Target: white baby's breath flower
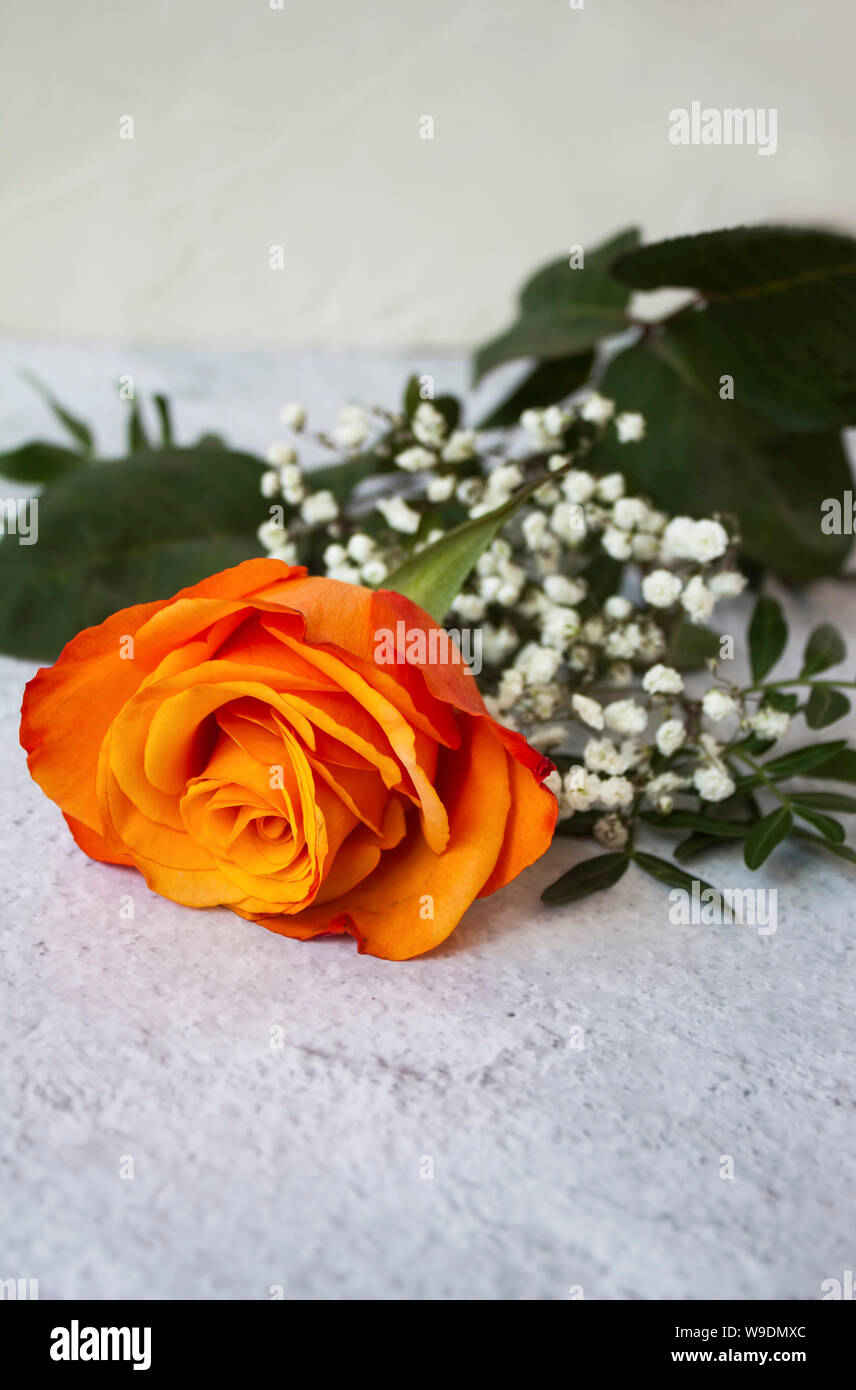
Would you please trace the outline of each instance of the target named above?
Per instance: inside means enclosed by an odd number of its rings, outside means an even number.
[[[279,560],[289,565],[293,565],[297,563],[298,558],[297,547],[295,543],[291,542],[286,543],[270,551],[270,558]]]
[[[504,624],[498,628],[492,624],[488,623],[482,629],[482,652],[485,662],[491,665],[501,665],[519,646],[520,639],[515,629],[509,624]]]
[[[675,603],[681,593],[682,585],[681,580],[669,570],[663,569],[655,569],[642,580],[641,590],[645,601],[652,606],[663,609],[670,607]]]
[[[296,432],[302,431],[306,422],[307,414],[304,406],[298,402],[290,402],[282,407],[279,417],[281,423]]]
[[[512,462],[501,466],[493,470],[488,479],[488,484],[490,488],[496,491],[512,492],[521,485],[524,479],[523,471],[517,463]]]
[[[257,530],[257,537],[264,548],[268,550],[274,550],[283,545],[289,537],[287,531],[283,526],[277,525],[273,520],[269,519],[261,523]]]
[[[284,491],[300,490],[303,496],[303,476],[299,465],[294,463],[282,465],[278,470],[280,485]]]
[[[579,693],[573,693],[571,704],[574,712],[581,721],[593,729],[600,731],[604,729],[604,716],[602,708],[598,701]]]
[[[340,447],[346,450],[358,448],[363,444],[368,436],[370,428],[369,416],[365,408],[359,405],[350,405],[342,408],[339,413],[339,422],[333,433],[334,442]]]
[[[333,567],[340,566],[347,563],[348,557],[346,548],[338,542],[334,542],[327,546],[323,553],[323,559],[325,566],[328,570]]]
[[[530,641],[518,654],[515,660],[515,668],[520,671],[527,685],[537,685],[549,683],[555,675],[561,662],[561,654],[556,650]]]
[[[505,711],[512,707],[523,695],[525,685],[523,671],[514,666],[505,668],[501,675],[497,695],[497,702],[500,710]]]
[[[609,658],[628,659],[637,655],[642,638],[642,632],[637,622],[629,622],[623,626],[615,628],[607,634],[604,643],[604,651]]]
[[[562,791],[562,777],[558,770],[554,768],[543,781],[542,785],[554,795],[558,798]]]
[[[484,599],[474,593],[460,593],[452,600],[451,608],[468,622],[477,622],[484,617],[486,606]]]
[[[673,795],[676,791],[683,789],[688,786],[688,780],[675,772],[664,772],[650,780],[645,786],[645,797],[662,813],[667,814],[671,813],[674,804]]]
[[[642,681],[643,687],[648,694],[655,695],[661,694],[666,695],[682,693],[684,686],[683,679],[678,671],[671,667],[658,663],[651,667],[644,675]]]
[[[615,402],[594,392],[588,398],[581,407],[580,412],[581,417],[589,423],[604,424],[612,417],[615,409]]]
[[[606,528],[603,534],[602,541],[603,548],[610,557],[619,561],[624,561],[630,559],[632,552],[632,540],[629,533],[611,525]]]
[[[691,560],[704,564],[720,557],[727,550],[728,536],[724,528],[717,520],[707,519],[696,521],[687,517],[676,517],[669,522],[663,534],[664,554],[675,558]]]
[[[533,730],[530,736],[531,743],[541,752],[548,753],[560,747],[566,740],[566,731],[564,726],[560,724],[552,724]]]
[[[436,456],[427,449],[419,446],[414,446],[404,450],[395,456],[395,464],[405,471],[413,473],[426,469],[432,468],[436,462]]]
[[[737,713],[737,706],[733,697],[717,688],[711,688],[704,694],[702,702],[702,708],[705,715],[716,723]]]
[[[637,704],[631,697],[611,702],[605,707],[604,716],[607,726],[618,733],[631,735],[642,733],[648,724],[648,714],[645,708]]]
[[[597,798],[605,808],[610,809],[629,807],[633,803],[634,789],[630,780],[622,776],[613,776],[601,780]]]
[[[473,457],[477,450],[478,444],[478,438],[476,432],[470,429],[462,429],[453,431],[442,450],[442,459],[449,463],[457,463],[466,461]]]
[[[613,620],[624,621],[630,617],[634,611],[633,604],[626,598],[620,595],[611,595],[604,603],[603,610],[606,615]]]
[[[694,575],[683,588],[680,601],[683,608],[694,622],[698,623],[702,622],[710,616],[715,606],[715,598],[699,575]]]
[[[376,509],[380,511],[390,528],[404,534],[415,534],[418,530],[420,523],[419,513],[410,508],[404,499],[396,497],[385,499],[378,499],[375,504]]]
[[[730,598],[739,596],[748,582],[745,576],[738,571],[723,571],[707,579],[707,586],[716,598]]]
[[[768,705],[761,707],[749,721],[750,729],[762,738],[775,740],[781,737],[787,732],[791,721],[790,716],[787,712],[776,710]]]
[[[645,531],[640,531],[633,534],[632,541],[633,558],[642,563],[650,563],[658,557],[660,548],[657,536]]]
[[[586,523],[585,514],[582,506],[564,501],[560,501],[553,507],[550,518],[550,526],[555,535],[566,544],[572,547],[579,546],[586,537]]]
[[[697,768],[693,776],[693,784],[700,797],[704,800],[710,802],[717,802],[727,799],[735,792],[735,783],[725,770],[715,765]]]
[[[625,412],[615,417],[615,426],[619,443],[638,442],[645,437],[646,423],[643,415],[635,412]]]
[[[621,775],[633,765],[633,759],[630,749],[622,747],[620,751],[610,738],[588,739],[584,749],[584,757],[585,765],[590,771],[610,775]]]
[[[347,542],[347,555],[359,565],[363,565],[371,559],[377,548],[376,543],[370,536],[356,531]]]
[[[658,750],[664,757],[670,757],[682,747],[686,737],[686,727],[680,719],[667,719],[662,722],[658,728],[655,742]]]
[[[601,478],[597,486],[597,496],[603,503],[614,503],[624,496],[626,486],[624,476],[619,473],[612,473]]]
[[[427,485],[426,494],[429,501],[437,503],[449,500],[455,488],[455,478],[451,475],[435,476],[430,478]]]
[[[267,460],[272,466],[277,468],[295,463],[297,459],[297,454],[293,447],[285,443],[275,442],[269,448],[267,452]]]
[[[594,497],[597,487],[597,480],[589,473],[583,470],[572,469],[560,480],[560,486],[563,494],[567,501],[577,504],[584,504]]]
[[[580,631],[580,619],[576,610],[562,605],[550,605],[541,620],[540,635],[543,645],[554,648],[563,653]]]
[[[305,498],[301,505],[301,517],[306,524],[311,526],[325,524],[335,520],[339,513],[339,506],[332,492],[325,489],[310,495]]]
[[[551,602],[573,606],[580,602],[585,598],[587,591],[587,586],[584,580],[572,579],[560,574],[550,574],[545,577],[543,584],[544,593]]]
[[[627,826],[618,815],[612,813],[598,819],[593,826],[594,837],[607,849],[613,851],[621,850],[627,844],[629,836]],[[599,798],[603,801],[603,795]]]
[[[387,578],[388,572],[388,568],[385,562],[379,558],[372,558],[361,566],[361,576],[367,585],[374,586],[381,584]]]
[[[446,435],[447,427],[445,419],[439,410],[429,401],[423,401],[417,408],[411,421],[411,431],[420,444],[428,446],[439,446]]]
[[[644,527],[648,512],[647,504],[639,498],[621,497],[615,503],[612,515],[613,524],[620,529],[628,531]]]
[[[572,811],[584,811],[589,809],[593,801],[597,799],[600,788],[600,779],[595,775],[583,767],[576,765],[571,767],[565,776],[563,788],[565,806]]]
[[[278,495],[280,488],[280,477],[278,472],[274,470],[267,470],[262,475],[260,481],[260,490],[262,495],[268,499]]]

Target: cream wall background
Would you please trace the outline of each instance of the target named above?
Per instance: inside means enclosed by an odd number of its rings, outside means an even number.
[[[649,238],[749,220],[815,221],[856,229],[856,186],[850,175],[854,9],[838,0],[718,0],[585,0],[581,11],[553,0],[280,0],[141,0],[3,0],[0,111],[2,158],[0,331],[18,336],[119,337],[130,342],[399,346],[471,343],[504,325],[516,283],[539,262],[637,221]],[[667,113],[694,100],[710,106],[777,107],[779,148],[772,158],[747,148],[671,146]],[[284,246],[284,269],[269,269],[269,247]],[[120,117],[134,117],[134,140],[119,139]],[[436,122],[433,141],[418,138],[424,114]]]

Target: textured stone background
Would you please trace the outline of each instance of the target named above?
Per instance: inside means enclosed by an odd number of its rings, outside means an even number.
[[[764,939],[748,927],[673,927],[665,888],[631,871],[616,890],[568,909],[541,909],[537,893],[581,852],[566,841],[497,898],[478,903],[448,943],[424,959],[396,965],[358,956],[351,941],[289,942],[224,911],[193,912],[151,895],[132,872],[91,863],[74,847],[57,810],[29,780],[16,732],[21,691],[31,666],[0,660],[0,810],[4,863],[0,1230],[0,1277],[38,1277],[41,1297],[264,1298],[279,1284],[289,1298],[563,1298],[578,1284],[589,1298],[818,1297],[821,1281],[854,1266],[854,871],[787,847],[754,879],[728,849],[706,863],[705,875],[725,888],[757,884],[778,888],[779,931]],[[296,355],[161,354],[6,344],[0,353],[4,446],[50,427],[10,368],[24,363],[46,374],[64,399],[118,438],[119,409],[108,386],[123,370],[137,373],[139,389],[170,387],[184,431],[219,424],[239,443],[261,447],[275,431],[276,405],[294,395],[331,406],[343,393],[391,399],[410,365],[436,371],[443,386],[464,380],[464,362]],[[787,602],[797,636],[832,615],[856,638],[851,590],[825,583]],[[718,1176],[723,1154],[734,1156],[734,1181]],[[120,896],[131,893],[136,917],[120,919]],[[121,1156],[134,1157],[134,1180],[119,1179]],[[568,1046],[570,1029],[583,1026],[584,1049]],[[433,1158],[434,1180],[419,1177],[423,1157]],[[280,1026],[283,1048],[270,1048],[271,1029]]]

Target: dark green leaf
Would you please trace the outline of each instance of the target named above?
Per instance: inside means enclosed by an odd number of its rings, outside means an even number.
[[[806,722],[811,729],[820,729],[828,726],[850,712],[850,701],[841,691],[828,686],[818,685],[811,689],[805,712]]]
[[[88,426],[64,407],[60,403],[53,395],[49,387],[30,371],[24,370],[22,374],[48,405],[54,415],[80,446],[80,451],[88,458],[92,457],[95,451],[94,440],[92,433]]]
[[[546,904],[555,905],[574,901],[596,892],[610,888],[618,882],[626,871],[629,861],[625,853],[608,853],[589,858],[578,863],[542,892],[541,898]]]
[[[811,810],[799,804],[795,809],[800,817],[812,825],[830,842],[838,844],[844,843],[847,835],[844,826],[833,818],[814,810]]]
[[[752,822],[741,822],[722,819],[689,810],[677,810],[667,815],[659,815],[653,812],[644,812],[640,815],[642,820],[660,830],[691,830],[703,832],[709,835],[722,838],[743,838],[748,832]]]
[[[841,793],[817,791],[792,793],[790,799],[794,804],[820,810],[838,811],[844,813],[856,813],[856,798]]]
[[[602,337],[619,333],[628,325],[624,313],[629,293],[610,274],[610,265],[617,255],[637,243],[639,233],[631,229],[586,255],[583,268],[573,269],[568,258],[546,265],[527,282],[520,294],[518,322],[498,338],[481,347],[475,356],[475,381],[505,361],[528,357],[541,360],[568,358],[590,350]]]
[[[826,623],[817,627],[810,635],[804,652],[803,665],[800,676],[805,679],[844,661],[846,657],[846,646],[840,633],[834,625]]]
[[[786,693],[782,691],[771,690],[764,693],[764,703],[770,706],[777,711],[792,714],[796,709],[799,703],[799,695],[795,693]]]
[[[34,441],[0,456],[0,476],[27,483],[52,482],[67,473],[84,465],[86,461],[82,454],[51,443]]]
[[[856,301],[856,242],[850,237],[813,229],[759,226],[732,228],[664,242],[627,253],[615,262],[614,274],[635,290],[677,286],[698,289],[707,300],[706,310],[694,316],[705,320],[704,331],[694,342],[693,364],[700,377],[726,370],[732,376],[741,399],[786,429],[842,428],[856,419],[856,342],[852,330]]]
[[[688,359],[693,339],[705,333],[704,314],[694,313],[654,332],[649,338],[617,356],[608,367],[601,390],[628,411],[640,411],[649,423],[646,438],[630,447],[618,444],[611,431],[591,456],[596,471],[620,470],[633,488],[670,513],[706,516],[717,512],[736,515],[741,523],[743,558],[795,583],[839,571],[853,541],[847,534],[826,534],[820,529],[821,505],[829,497],[840,497],[852,484],[850,465],[838,430],[785,434],[739,401],[719,399],[721,367],[701,378]]]
[[[754,825],[746,840],[744,847],[744,861],[750,869],[757,869],[765,861],[775,848],[790,832],[793,826],[793,815],[787,807],[781,806],[764,817]]]
[[[150,453],[77,471],[56,481],[39,500],[39,538],[37,546],[0,545],[0,651],[27,658],[54,658],[65,642],[82,628],[96,624],[120,608],[167,596],[211,574],[262,552],[255,533],[263,514],[259,509],[259,478],[264,466],[257,460],[237,453],[179,450]]]
[[[141,415],[138,401],[134,396],[129,402],[128,437],[128,451],[131,455],[148,451],[151,447]]]
[[[161,394],[154,394],[154,401],[160,424],[160,447],[165,448],[171,447],[173,443],[173,434],[170,403],[167,397]]]
[[[680,617],[672,629],[666,660],[668,664],[680,670],[698,669],[703,666],[709,658],[718,656],[720,647],[720,636],[711,629]]]
[[[591,836],[594,825],[604,814],[600,811],[578,811],[574,815],[561,820],[556,824],[555,834],[565,837]]]
[[[776,664],[781,656],[787,643],[788,629],[781,606],[773,597],[761,596],[756,603],[748,629],[749,650],[753,680],[758,684]]]
[[[689,875],[673,863],[637,850],[632,856],[634,862],[653,878],[672,887],[692,892],[694,883],[699,885],[699,891],[708,890],[714,892],[719,892],[705,881]]]
[[[856,851],[846,844],[836,844],[822,837],[796,827],[792,833],[795,837],[826,849],[849,862],[856,864]]]
[[[792,751],[770,761],[762,766],[766,776],[778,779],[811,772],[815,775],[827,777],[830,773],[818,771],[832,759],[846,748],[846,740],[837,740],[826,743],[820,743]]]
[[[819,768],[813,771],[813,776],[823,779],[836,780],[847,782],[856,783],[856,751],[845,747],[834,755]]]
[[[673,849],[674,858],[683,862],[691,858],[697,854],[717,846],[717,838],[700,832],[694,832]]]

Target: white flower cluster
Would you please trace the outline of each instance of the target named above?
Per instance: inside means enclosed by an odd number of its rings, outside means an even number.
[[[480,625],[489,711],[506,725],[521,729],[546,754],[574,744],[573,728],[586,730],[582,752],[547,779],[564,815],[595,811],[594,834],[613,848],[626,842],[629,821],[640,806],[668,815],[681,795],[716,803],[734,795],[736,784],[728,748],[750,734],[770,743],[787,732],[789,717],[768,703],[753,711],[739,692],[719,684],[691,699],[681,674],[668,660],[672,633],[679,622],[707,623],[717,602],[739,596],[747,581],[732,563],[736,540],[720,517],[669,517],[643,496],[630,495],[622,472],[598,473],[586,457],[608,429],[622,446],[645,439],[646,419],[636,412],[616,413],[615,402],[594,391],[577,406],[560,404],[523,412],[520,420],[527,456],[510,459],[499,446],[487,451],[474,430],[455,428],[435,402],[422,399],[408,417],[347,405],[330,436],[313,436],[331,448],[351,452],[363,449],[372,431],[372,415],[382,422],[382,434],[370,447],[388,458],[394,485],[363,509],[361,526],[326,488],[314,493],[291,445],[275,444],[261,491],[292,509],[287,523],[264,522],[258,534],[271,553],[294,563],[307,538],[323,532],[317,555],[329,576],[348,583],[379,585],[403,557],[435,542],[460,521],[482,517],[504,506],[526,484],[535,482],[513,520],[482,554],[451,608],[457,621]],[[602,564],[627,565],[619,591],[606,595],[590,579],[598,553]],[[305,432],[306,411],[294,403],[284,408],[280,420],[297,434]]]

